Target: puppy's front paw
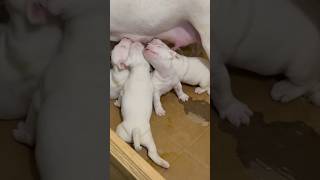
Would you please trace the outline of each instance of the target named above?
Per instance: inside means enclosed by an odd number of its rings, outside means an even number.
[[[13,130],[13,135],[15,140],[21,143],[25,144],[29,146],[33,146],[34,144],[34,139],[33,134],[29,128],[25,125],[25,122],[19,122],[16,129]]]
[[[242,103],[238,101],[235,102],[227,107],[227,108],[221,111],[220,115],[222,119],[226,119],[230,121],[231,123],[237,127],[238,127],[242,124],[249,124],[250,120],[250,118],[253,114],[253,112],[249,109],[247,105]]]
[[[161,106],[157,106],[155,109],[156,114],[159,116],[163,116],[167,113],[166,112]]]
[[[184,93],[180,95],[179,98],[180,100],[184,102],[188,101],[189,97],[187,94]]]
[[[119,100],[116,100],[114,103],[115,106],[120,108],[121,106],[121,102],[120,104]]]

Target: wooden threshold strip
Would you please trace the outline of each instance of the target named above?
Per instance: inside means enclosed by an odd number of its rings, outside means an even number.
[[[139,180],[164,180],[164,177],[162,176],[148,163],[136,152],[126,143],[111,129],[110,130],[110,152],[113,157],[114,158],[134,177]]]

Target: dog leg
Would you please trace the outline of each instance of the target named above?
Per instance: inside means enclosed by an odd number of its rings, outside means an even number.
[[[180,100],[184,102],[188,101],[189,97],[188,95],[183,92],[182,86],[180,82],[174,87],[175,92]]]
[[[148,151],[148,155],[155,163],[164,168],[169,168],[170,165],[169,164],[167,161],[160,157],[157,151],[156,146],[154,142],[150,128],[146,133],[141,136],[141,144],[145,147],[146,147]]]
[[[160,95],[159,92],[154,92],[153,98],[153,102],[155,111],[158,116],[164,116],[166,113],[162,106],[160,99]]]
[[[214,64],[213,79],[214,85],[213,83],[214,90],[213,99],[215,106],[217,109],[221,118],[223,119],[227,119],[234,125],[238,127],[242,124],[248,124],[250,120],[250,116],[254,115],[253,114],[252,112],[248,107],[248,106],[244,104],[235,98],[232,92],[231,88],[231,84],[229,75],[225,65],[223,63],[217,62]]]

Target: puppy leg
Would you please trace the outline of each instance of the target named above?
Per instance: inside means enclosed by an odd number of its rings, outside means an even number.
[[[195,88],[195,93],[197,94],[201,94],[207,91],[207,89],[199,87]]]
[[[160,99],[160,95],[159,92],[154,92],[153,98],[153,102],[155,111],[158,116],[164,116],[166,112],[165,111],[162,106]]]
[[[156,146],[154,142],[150,128],[146,133],[141,136],[141,144],[145,147],[146,147],[148,151],[148,155],[155,163],[164,168],[169,168],[170,164],[165,160],[160,157],[157,151]]]
[[[35,142],[35,123],[37,115],[37,113],[35,110],[33,105],[31,105],[28,115],[25,122],[24,121],[20,121],[17,126],[17,128],[13,130],[13,135],[16,141],[25,144],[29,146],[34,146]]]
[[[117,135],[123,140],[128,143],[131,143],[132,142],[132,138],[130,133],[128,131],[123,125],[123,123],[121,123],[117,126],[116,131]]]
[[[223,63],[215,61],[214,69],[213,74],[213,82],[214,82],[213,86],[214,90],[213,99],[214,104],[219,114],[222,119],[227,119],[234,125],[238,127],[241,124],[248,124],[250,120],[250,115],[251,117],[253,115],[252,111],[248,108],[248,106],[244,104],[235,98],[232,92],[231,87],[230,78],[227,70],[225,65]]]
[[[188,101],[189,97],[188,95],[183,92],[182,86],[180,82],[174,87],[175,92],[180,100],[184,102]]]
[[[303,95],[307,92],[309,88],[306,86],[300,86],[295,84],[288,80],[283,80],[281,81],[280,81],[275,84],[274,85],[271,91],[271,95],[273,99],[273,100],[283,102],[281,103],[286,103],[291,101]]]
[[[311,94],[312,95],[308,97],[309,99],[314,105],[319,106],[320,106],[320,90],[319,92],[315,92]]]
[[[115,106],[120,108],[121,107],[121,103],[123,92],[122,90],[121,90],[118,97],[114,103]]]

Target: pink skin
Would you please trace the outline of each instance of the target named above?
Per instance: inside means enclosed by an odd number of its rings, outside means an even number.
[[[143,54],[145,58],[155,69],[155,73],[152,79],[156,83],[154,87],[154,97],[153,102],[155,111],[157,115],[161,116],[165,115],[165,111],[162,106],[160,99],[161,95],[168,92],[173,88],[179,99],[184,102],[188,100],[189,96],[183,92],[182,86],[177,74],[175,70],[172,65],[172,61],[174,57],[178,54],[172,50],[164,43],[158,39],[155,39],[150,42],[144,50]]]
[[[118,36],[129,38],[133,40],[134,41],[138,41],[144,43],[146,43],[150,41],[154,38],[156,38],[167,41],[174,44],[173,50],[177,50],[181,47],[189,46],[188,45],[201,42],[199,33],[197,32],[193,26],[189,23],[181,23],[181,24],[167,31],[166,31],[154,36],[144,36],[129,34],[118,34]]]
[[[125,62],[127,59],[129,55],[130,46],[131,46],[133,42],[129,39],[127,38],[123,38],[113,49],[111,53],[111,58],[112,64],[116,65],[120,70],[126,69],[128,68],[125,64]]]
[[[171,49],[175,50],[180,49],[178,48],[183,47],[196,43],[200,43],[200,36],[198,33],[191,24],[187,23],[184,23],[176,27],[158,35],[155,37],[157,38],[168,41],[174,44],[174,47]]]
[[[173,69],[171,66],[170,59],[172,59],[175,55],[176,54],[174,51],[170,50],[170,48],[159,40],[158,39],[154,39],[149,43],[148,44],[143,53],[145,58],[161,75],[161,76],[165,77],[172,74]],[[167,50],[169,49],[170,51]]]

